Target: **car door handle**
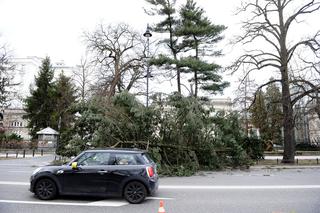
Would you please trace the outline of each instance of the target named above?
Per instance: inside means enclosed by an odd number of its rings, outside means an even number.
[[[105,170],[101,170],[97,172],[102,175],[107,173],[109,172]]]

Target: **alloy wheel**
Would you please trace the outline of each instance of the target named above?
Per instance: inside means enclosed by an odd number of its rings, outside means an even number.
[[[145,199],[147,192],[145,187],[142,183],[135,181],[127,184],[124,190],[124,196],[127,201],[131,203],[136,204],[140,203]]]
[[[42,179],[38,181],[36,185],[35,192],[38,197],[43,200],[47,200],[52,199],[56,196],[57,192],[57,189],[55,184],[52,180],[48,179]]]

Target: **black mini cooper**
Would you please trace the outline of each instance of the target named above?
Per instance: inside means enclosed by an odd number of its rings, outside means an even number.
[[[66,165],[58,166],[48,166],[37,168],[33,173],[30,179],[30,191],[34,193],[39,199],[46,200],[52,199],[59,195],[83,195],[106,196],[123,196],[128,202],[136,204],[143,202],[147,195],[152,195],[158,188],[158,176],[156,170],[156,165],[144,151],[132,149],[108,149],[106,150],[88,150],[83,152]]]

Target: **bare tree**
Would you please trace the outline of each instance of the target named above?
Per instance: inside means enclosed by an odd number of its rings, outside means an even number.
[[[245,69],[244,71],[244,75],[243,77],[239,79],[240,83],[236,91],[235,90],[236,97],[234,100],[235,104],[239,105],[240,112],[243,116],[243,124],[244,122],[246,136],[249,136],[249,109],[253,100],[255,96],[255,92],[257,85],[254,80],[251,79],[249,74],[248,76]]]
[[[0,110],[2,111],[7,107],[9,106],[11,102],[15,97],[16,95],[15,86],[19,85],[19,83],[14,83],[14,78],[15,66],[11,61],[11,57],[8,51],[7,52],[6,44],[5,46],[4,44],[0,46]]]
[[[306,66],[302,67],[297,74],[292,75],[292,82],[296,92],[295,93],[293,98],[294,100],[298,100],[306,94],[307,94],[305,106],[305,108],[307,108],[310,113],[316,113],[318,117],[319,120],[320,118],[320,57],[316,57],[318,61],[309,61],[306,57],[302,57],[300,54],[299,58]]]
[[[256,47],[255,42],[264,42],[260,49],[253,48],[247,51],[241,56],[236,61],[233,66],[234,71],[238,70],[241,64],[247,64],[253,66],[248,72],[259,70],[263,70],[272,68],[279,71],[281,78],[272,81],[260,86],[265,86],[272,82],[276,81],[281,82],[282,90],[282,106],[284,118],[283,120],[284,136],[284,148],[283,163],[294,163],[295,150],[294,131],[294,127],[293,106],[297,100],[305,96],[308,92],[299,95],[292,99],[290,89],[289,66],[291,60],[296,53],[296,50],[301,47],[306,46],[315,53],[319,52],[320,43],[319,42],[320,33],[319,31],[313,36],[309,38],[301,40],[297,42],[288,41],[288,37],[289,33],[295,33],[289,31],[294,23],[298,23],[297,19],[302,16],[318,11],[320,7],[320,2],[313,0],[304,1],[294,0],[254,0],[243,3],[238,13],[248,13],[251,17],[243,22],[242,27],[245,33],[236,40],[247,46]],[[292,6],[296,8],[293,12],[291,10]]]
[[[75,81],[77,88],[78,92],[79,90],[80,96],[82,101],[86,100],[88,97],[89,90],[92,84],[94,71],[92,67],[92,65],[88,60],[87,56],[81,57],[80,64],[75,67],[77,68],[73,70],[73,80]]]
[[[97,66],[100,71],[99,84],[104,94],[109,98],[113,96],[117,91],[128,90],[128,91],[136,84],[138,80],[144,78],[144,61],[146,54],[146,42],[140,34],[134,31],[127,25],[123,24],[104,26],[101,24],[94,32],[85,34],[89,51],[93,52],[95,65]]]

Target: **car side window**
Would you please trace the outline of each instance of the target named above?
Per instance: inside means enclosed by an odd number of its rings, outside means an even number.
[[[110,157],[110,153],[104,152],[91,152],[87,153],[86,153],[80,157],[77,161],[79,166],[91,166],[104,165],[108,165]]]
[[[143,152],[142,157],[146,163],[151,164],[149,163],[153,163],[152,159],[150,158],[148,154],[144,153]]]
[[[113,165],[141,165],[141,164],[140,160],[139,162],[136,155],[135,154],[119,153],[118,154],[114,154],[114,158]]]

